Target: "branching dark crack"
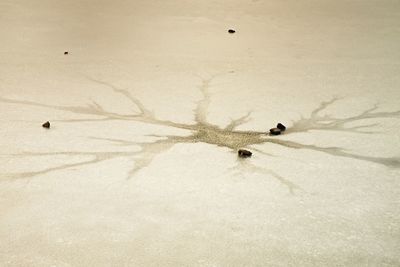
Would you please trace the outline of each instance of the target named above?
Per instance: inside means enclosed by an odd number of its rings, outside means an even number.
[[[90,158],[77,163],[64,164],[39,171],[5,174],[10,179],[27,178],[56,171],[93,164],[120,157],[132,159],[133,164],[126,177],[131,177],[140,170],[150,165],[156,156],[166,151],[176,144],[193,143],[205,143],[227,148],[235,152],[240,148],[249,148],[264,156],[274,156],[258,148],[252,146],[270,143],[289,148],[304,149],[321,152],[329,155],[371,162],[391,167],[400,167],[400,158],[385,158],[360,155],[347,151],[341,147],[322,147],[315,145],[308,145],[286,140],[279,137],[268,136],[267,132],[247,131],[236,130],[238,127],[248,122],[251,118],[251,111],[236,119],[232,119],[228,126],[222,127],[210,123],[207,119],[207,114],[211,99],[210,89],[216,76],[206,79],[201,77],[202,81],[198,88],[202,95],[194,110],[194,123],[181,123],[160,119],[127,89],[120,88],[107,82],[89,77],[85,77],[97,85],[110,89],[116,96],[124,98],[132,104],[132,114],[122,114],[105,109],[102,105],[92,100],[87,106],[60,106],[23,100],[11,99],[0,97],[0,102],[4,103],[44,108],[69,112],[75,114],[89,117],[60,120],[52,122],[66,123],[120,121],[130,121],[175,128],[189,131],[187,136],[173,135],[150,135],[154,140],[147,142],[140,142],[133,140],[116,139],[95,137],[90,138],[110,143],[116,146],[140,146],[140,151],[90,152],[56,152],[40,153],[30,152],[6,155],[10,157],[29,157],[54,155],[85,156]],[[322,102],[307,118],[303,117],[297,121],[284,134],[303,133],[313,130],[334,131],[342,131],[356,134],[363,133],[372,133],[363,130],[375,126],[376,123],[363,124],[355,126],[347,126],[351,122],[363,123],[365,119],[390,118],[400,118],[400,111],[388,112],[377,112],[377,105],[355,116],[344,118],[337,118],[327,115],[320,114],[340,99],[335,98],[329,101]],[[253,164],[249,158],[237,165],[237,170],[257,172],[269,175],[288,188],[291,193],[300,187],[273,171]]]
[[[285,186],[286,186],[289,191],[290,194],[294,195],[296,190],[303,191],[303,189],[299,186],[284,177],[273,171],[267,168],[260,166],[256,165],[250,161],[246,159],[240,159],[240,157],[237,161],[237,165],[233,168],[230,169],[233,170],[236,175],[238,174],[242,175],[244,173],[260,173],[265,175],[270,176],[277,180],[280,183]]]
[[[363,120],[369,119],[386,118],[400,118],[400,111],[388,112],[375,112],[379,107],[376,105],[355,116],[344,118],[337,118],[327,115],[321,115],[320,113],[336,102],[341,99],[336,97],[329,101],[323,102],[315,109],[311,113],[311,115],[307,118],[303,117],[297,121],[294,122],[292,127],[288,130],[288,133],[301,132],[305,132],[313,130],[318,130],[339,131],[355,133],[365,133],[372,134],[376,132],[364,131],[359,131],[362,129],[371,127],[379,125],[377,123],[367,124],[362,125],[358,126],[352,126],[348,127],[347,124],[354,122],[359,122]]]

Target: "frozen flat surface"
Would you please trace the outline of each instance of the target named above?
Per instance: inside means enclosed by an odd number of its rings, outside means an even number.
[[[319,0],[187,1],[2,0],[0,9],[0,266],[400,266],[400,1]],[[284,123],[289,128],[282,136],[270,136],[265,133],[278,122]],[[250,159],[237,159],[238,148],[247,148],[254,153]],[[51,129],[42,128],[41,123],[51,121]],[[236,34],[228,34],[229,27],[237,30]]]

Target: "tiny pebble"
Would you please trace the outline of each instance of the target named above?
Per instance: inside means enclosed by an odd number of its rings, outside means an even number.
[[[48,121],[46,122],[43,124],[42,123],[42,127],[46,128],[50,128],[50,122]]]
[[[244,158],[250,157],[252,156],[252,152],[251,152],[247,150],[241,149],[239,150],[238,151],[238,156]]]
[[[281,134],[281,130],[277,128],[274,128],[270,129],[270,134],[273,135],[280,135]]]
[[[236,31],[232,29],[230,29],[227,31],[231,34],[235,33]]]
[[[66,51],[65,50],[64,55],[68,55],[68,51]]]
[[[281,131],[285,131],[286,129],[286,128],[283,124],[279,123],[277,124],[277,128],[281,130]]]

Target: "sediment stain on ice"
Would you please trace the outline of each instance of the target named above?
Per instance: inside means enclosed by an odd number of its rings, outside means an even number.
[[[229,124],[223,127],[210,123],[207,118],[207,113],[212,96],[210,92],[210,88],[216,75],[206,78],[201,78],[201,83],[198,87],[203,97],[197,102],[194,111],[194,123],[181,123],[157,118],[151,110],[147,109],[140,99],[136,98],[129,90],[120,88],[108,82],[85,76],[89,80],[99,86],[107,87],[116,95],[124,97],[138,112],[131,114],[122,114],[108,110],[98,103],[93,101],[85,106],[62,106],[22,100],[5,98],[0,98],[0,102],[35,107],[39,107],[68,112],[92,117],[85,119],[72,119],[53,121],[59,123],[99,122],[116,121],[127,121],[138,122],[176,128],[188,131],[188,135],[184,136],[178,135],[146,135],[154,139],[149,142],[138,142],[134,140],[123,139],[103,138],[92,136],[87,138],[99,140],[121,146],[130,146],[135,145],[140,147],[139,151],[125,151],[105,152],[79,151],[63,152],[51,151],[42,153],[28,152],[5,155],[11,157],[32,157],[58,155],[69,156],[86,156],[86,160],[47,168],[39,171],[12,173],[5,174],[8,180],[28,178],[54,171],[98,163],[106,160],[123,157],[132,159],[134,163],[127,174],[127,178],[131,178],[137,172],[150,165],[155,156],[166,151],[176,144],[195,143],[204,143],[226,148],[235,153],[239,148],[247,148],[265,157],[274,156],[268,152],[252,146],[270,143],[293,149],[305,149],[335,156],[348,158],[370,162],[396,168],[400,166],[400,157],[376,157],[357,154],[348,151],[343,147],[325,147],[300,143],[279,137],[268,135],[268,128],[265,132],[237,130],[239,126],[243,125],[251,119],[251,111],[240,117],[232,120]],[[327,115],[320,114],[333,104],[340,100],[340,98],[334,98],[328,101],[323,102],[313,110],[308,117],[302,117],[286,130],[285,135],[290,135],[296,133],[306,133],[312,130],[327,131],[339,131],[357,134],[375,134],[367,129],[377,124],[363,124],[355,126],[347,126],[351,123],[362,122],[366,119],[391,118],[400,118],[400,111],[388,112],[377,111],[378,107],[374,106],[357,115],[345,118],[337,118]],[[275,178],[278,182],[287,187],[291,194],[301,187],[264,166],[256,166],[251,159],[237,159],[236,167],[237,171],[262,173]]]

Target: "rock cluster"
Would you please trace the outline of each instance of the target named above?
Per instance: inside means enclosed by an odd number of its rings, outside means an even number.
[[[271,128],[270,131],[270,135],[279,135],[286,130],[286,128],[282,123],[278,123],[276,127],[277,128]]]
[[[282,123],[278,123],[276,127],[269,130],[269,135],[279,135],[286,130],[286,125],[285,127]],[[252,153],[252,152],[243,149],[239,149],[238,152],[238,156],[242,158],[244,158],[251,157]]]

